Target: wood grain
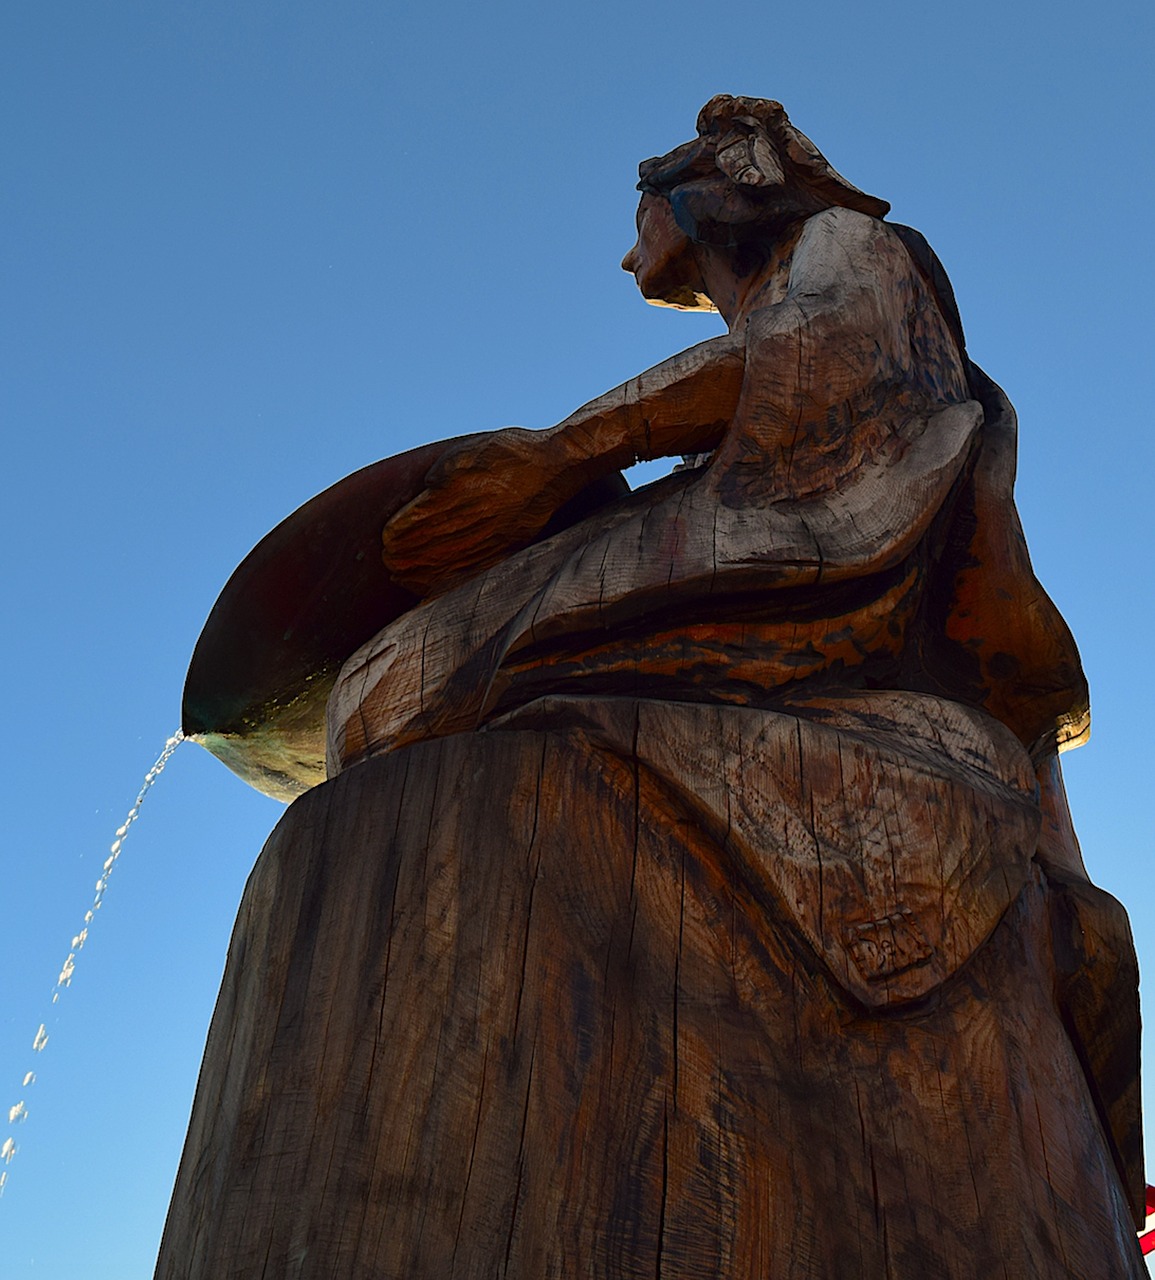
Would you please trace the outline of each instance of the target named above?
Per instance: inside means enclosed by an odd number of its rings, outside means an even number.
[[[1056,992],[1071,960],[1069,928],[1054,934],[1051,886],[1035,863],[991,935],[923,999],[869,1008],[848,991],[740,841],[702,817],[700,782],[668,774],[669,744],[692,741],[722,767],[741,768],[727,740],[699,738],[701,709],[626,703],[607,707],[603,718],[638,719],[636,756],[595,744],[588,719],[551,731],[512,728],[421,743],[360,765],[295,802],[261,856],[239,917],[158,1269],[162,1279],[258,1277],[663,1277],[777,1280],[781,1277],[1138,1277],[1144,1274],[1114,1154]]]
[[[1057,755],[1087,737],[1088,693],[1073,638],[1033,571],[1013,500],[1018,422],[1006,395],[969,359],[947,275],[920,233],[882,221],[887,206],[843,180],[772,101],[720,96],[703,108],[696,139],[641,166],[638,241],[623,263],[652,302],[720,311],[729,331],[632,378],[545,431],[503,430],[403,454],[327,492],[271,534],[230,583],[198,649],[185,703],[203,740],[258,786],[292,792],[317,781],[322,735],[329,779],[296,800],[263,851],[242,903],[158,1264],[159,1280],[653,1278],[660,1280],[1111,1280],[1145,1275],[1134,1232],[1143,1215],[1136,961],[1123,908],[1087,880]],[[634,493],[622,492],[618,467],[679,452],[696,463]],[[360,580],[368,529],[381,540],[382,563]]]

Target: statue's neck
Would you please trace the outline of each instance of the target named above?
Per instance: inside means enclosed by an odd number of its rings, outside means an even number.
[[[694,253],[706,294],[717,308],[731,332],[741,329],[753,312],[782,300],[785,295],[793,253],[805,222],[805,218],[793,223],[771,246],[749,256],[744,262],[742,251],[716,249],[702,244],[695,245]]]

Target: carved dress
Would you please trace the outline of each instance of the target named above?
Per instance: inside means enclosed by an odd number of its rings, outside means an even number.
[[[773,304],[749,319],[743,400],[711,462],[625,497],[399,616],[344,664],[328,708],[330,780],[297,800],[264,849],[242,906],[158,1270],[158,1276],[798,1278],[1142,1276],[1132,1216],[1143,1186],[1137,1151],[1135,964],[1121,908],[1081,875],[1054,754],[1086,733],[1086,693],[1073,641],[1031,571],[1012,501],[1015,417],[1003,394],[967,361],[942,268],[914,234],[839,208],[804,225]]]

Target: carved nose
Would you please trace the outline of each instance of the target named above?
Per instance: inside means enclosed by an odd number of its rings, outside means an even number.
[[[632,274],[636,273],[638,262],[638,245],[635,243],[622,259],[621,268],[625,271]]]

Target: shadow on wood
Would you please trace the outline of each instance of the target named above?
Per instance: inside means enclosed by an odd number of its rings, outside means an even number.
[[[1007,397],[968,357],[949,281],[925,240],[836,173],[775,102],[720,96],[704,107],[694,140],[641,166],[638,241],[623,263],[652,302],[721,311],[729,331],[646,371],[543,432],[508,429],[419,449],[360,472],[289,517],[238,570],[205,628],[186,687],[185,726],[263,790],[300,792],[253,870],[235,932],[156,1274],[164,1279],[663,1277],[667,1280],[964,1280],[987,1275],[1104,1280],[1145,1275],[1134,1232],[1143,1216],[1136,963],[1123,909],[1086,878],[1057,756],[1087,737],[1088,695],[1073,638],[1033,573],[1013,501],[1017,424]],[[689,464],[634,494],[617,473],[636,459],[680,454]]]

